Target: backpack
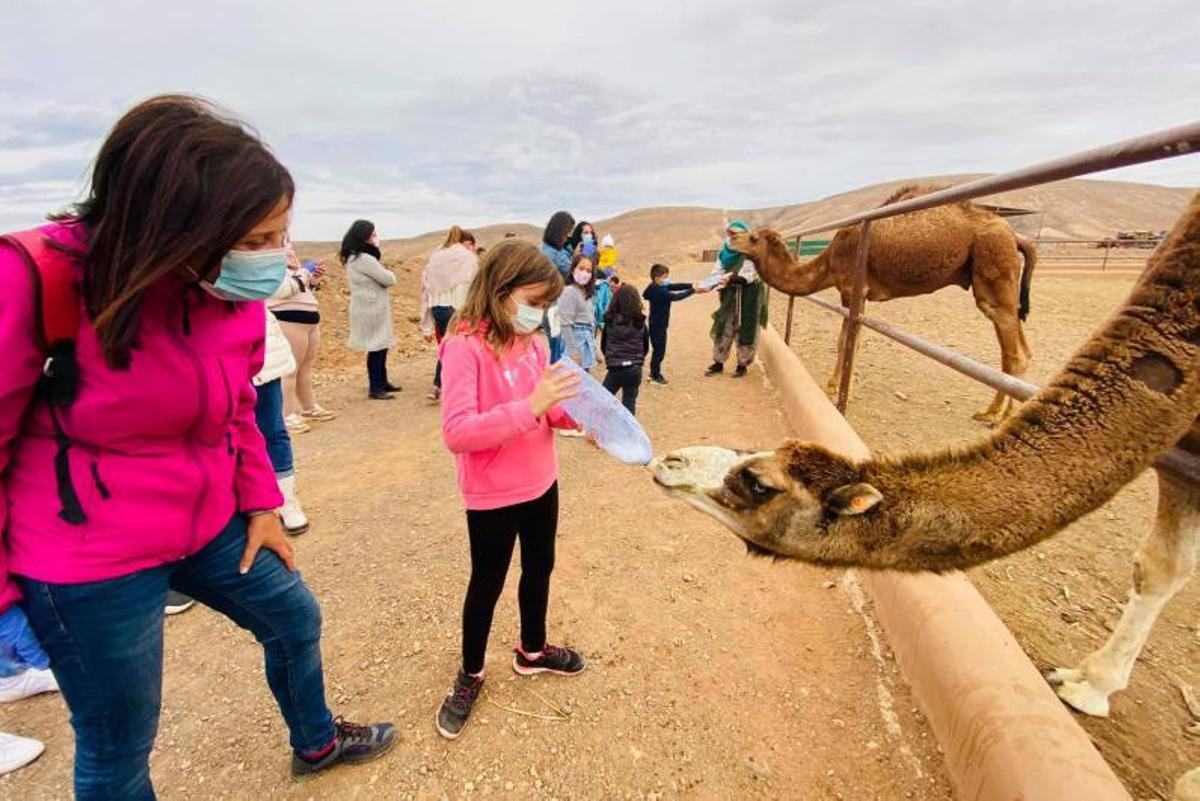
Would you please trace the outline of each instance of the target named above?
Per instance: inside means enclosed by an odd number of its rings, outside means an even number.
[[[55,458],[56,485],[61,506],[59,517],[72,525],[82,524],[86,519],[70,475],[69,451],[71,442],[61,423],[60,410],[68,408],[74,402],[78,388],[78,364],[76,356],[76,342],[79,325],[78,293],[75,284],[71,256],[53,246],[41,228],[0,235],[0,243],[9,245],[20,255],[30,274],[34,290],[34,307],[40,343],[45,359],[35,396],[46,401],[54,427],[57,447]],[[101,486],[101,495],[107,494]]]

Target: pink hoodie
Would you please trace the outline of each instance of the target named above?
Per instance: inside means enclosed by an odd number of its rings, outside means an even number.
[[[54,469],[55,439],[48,408],[33,396],[43,362],[34,310],[33,280],[23,259],[9,247],[0,246],[0,343],[0,531],[6,532],[0,552],[0,611],[21,597],[10,573],[57,584],[110,579],[191,556],[217,536],[235,513],[277,508],[282,501],[254,415],[255,393],[249,381],[263,365],[265,314],[263,303],[227,304],[175,281],[165,279],[148,290],[140,309],[140,327],[128,369],[109,369],[80,299],[80,328],[78,336],[79,395],[60,417],[70,440],[70,474],[87,520],[76,526],[61,520]],[[42,228],[52,238],[79,247],[75,227],[56,223]]]
[[[480,333],[456,334],[444,340],[440,349],[443,388],[442,405],[443,433],[447,447],[456,455],[459,486],[468,510],[489,510],[540,498],[557,479],[558,465],[552,428],[577,428],[576,423],[562,410],[554,406],[543,418],[535,418],[528,400],[549,363],[546,344],[540,336],[520,337],[499,359]]]

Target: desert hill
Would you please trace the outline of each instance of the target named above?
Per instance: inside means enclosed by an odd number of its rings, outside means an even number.
[[[795,205],[744,210],[670,206],[635,209],[607,219],[591,220],[601,234],[612,233],[620,251],[619,272],[630,280],[644,284],[650,264],[658,260],[670,264],[694,261],[702,250],[719,245],[725,219],[742,218],[753,226],[768,226],[784,232],[839,218],[881,204],[894,190],[906,184],[955,185],[982,176],[969,174],[929,177],[882,183]],[[1030,236],[1090,239],[1112,236],[1117,230],[1170,228],[1195,190],[1117,181],[1073,179],[987,197],[983,202],[1034,210],[1035,214],[1010,219],[1015,228]],[[421,267],[429,253],[443,242],[445,230],[383,242],[384,261],[396,271],[399,281],[394,306],[400,355],[422,347],[416,329]],[[321,295],[327,346],[321,358],[325,368],[360,360],[335,344],[345,340],[348,291],[336,260],[337,242],[303,242],[296,245],[301,258],[326,259],[331,267],[329,285]],[[541,225],[516,222],[493,224],[473,229],[481,245],[489,248],[510,233],[533,242],[540,241]],[[585,210],[573,210],[579,218],[588,218]]]

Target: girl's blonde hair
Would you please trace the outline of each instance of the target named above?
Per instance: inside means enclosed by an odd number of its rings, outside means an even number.
[[[464,229],[457,225],[454,225],[449,229],[447,237],[442,247],[445,248],[455,244],[469,243],[473,245],[477,243],[474,236],[470,231]]]
[[[467,298],[450,323],[449,330],[457,334],[474,332],[486,327],[483,335],[498,357],[515,340],[516,334],[505,302],[517,287],[544,284],[544,291],[537,301],[554,302],[563,291],[563,281],[557,269],[536,246],[523,240],[509,239],[501,242],[487,251],[469,288]]]

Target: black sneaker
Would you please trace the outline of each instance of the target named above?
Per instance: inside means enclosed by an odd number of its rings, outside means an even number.
[[[380,391],[376,392],[370,392],[368,398],[375,400],[390,400],[394,398],[394,395],[387,391]]]
[[[747,372],[747,367],[743,365],[739,365],[733,374],[733,378],[741,378],[746,376]]]
[[[719,374],[723,372],[723,363],[715,362],[707,368],[704,373],[705,376],[711,376]]]
[[[388,382],[384,388],[389,392],[398,392],[402,391],[402,387]]]
[[[661,376],[652,376],[648,379],[652,383],[660,385],[666,385],[669,383],[665,377]]]
[[[513,670],[521,675],[531,675],[543,672],[550,672],[562,675],[577,675],[585,669],[586,663],[582,655],[572,649],[564,648],[547,644],[536,659],[529,658],[520,648],[515,649],[513,663]]]
[[[451,739],[457,738],[466,724],[476,700],[483,686],[484,680],[482,676],[474,677],[460,670],[452,690],[443,701],[438,710],[436,721],[437,730],[444,737]]]
[[[296,777],[308,775],[323,771],[341,763],[354,764],[368,762],[380,757],[393,747],[397,739],[397,732],[393,723],[379,723],[368,725],[360,725],[349,722],[339,716],[335,721],[336,736],[332,749],[324,756],[314,761],[306,759],[294,752],[292,760],[292,775]]]

